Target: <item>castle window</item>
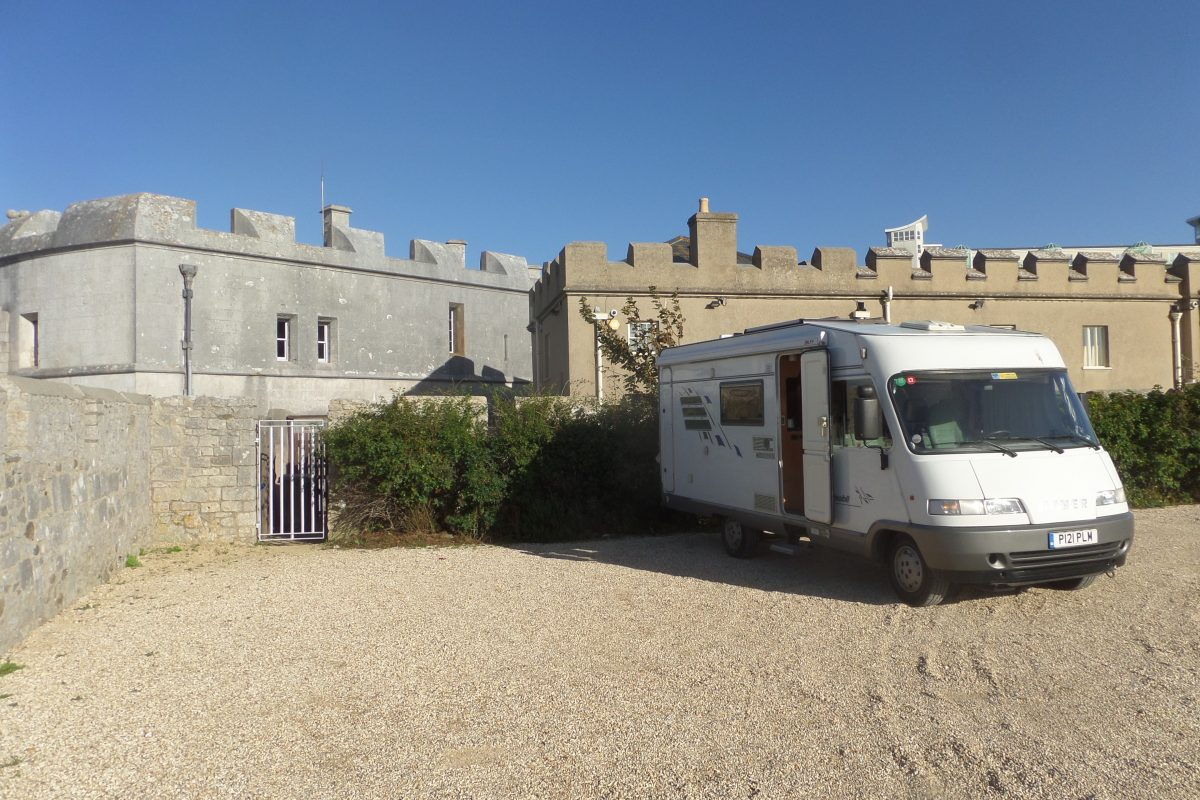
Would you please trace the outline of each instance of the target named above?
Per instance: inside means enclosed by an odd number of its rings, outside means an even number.
[[[1084,368],[1110,368],[1108,326],[1084,326],[1083,331]]]
[[[39,322],[37,313],[28,313],[20,316],[18,324],[18,366],[24,368],[35,368],[40,366]]]
[[[292,316],[278,316],[276,330],[276,357],[277,361],[290,361],[292,356],[291,340]]]
[[[452,302],[449,306],[448,323],[448,339],[449,353],[456,355],[465,355],[464,305]]]
[[[628,341],[631,351],[638,352],[644,351],[650,342],[654,324],[653,321],[642,321],[629,323]]]
[[[329,318],[319,318],[317,324],[317,361],[320,363],[331,363],[333,359],[332,356],[332,346],[333,320]]]

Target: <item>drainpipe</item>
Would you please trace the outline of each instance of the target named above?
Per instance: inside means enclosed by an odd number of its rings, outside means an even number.
[[[596,398],[598,402],[603,402],[603,361],[599,325],[605,323],[609,317],[600,311],[600,307],[593,307],[593,317],[596,355],[596,369],[595,373],[596,385]]]
[[[891,322],[891,313],[890,306],[893,299],[893,287],[889,286],[885,291],[881,293],[881,302],[884,320],[886,324]]]
[[[1172,326],[1173,358],[1173,371],[1174,387],[1179,390],[1183,385],[1182,368],[1182,352],[1180,322],[1182,314],[1178,307],[1173,307],[1169,314]]]
[[[178,268],[183,278],[184,284],[182,295],[184,302],[184,337],[181,344],[183,349],[185,375],[184,394],[189,397],[193,394],[192,381],[192,367],[190,354],[193,346],[191,338],[191,312],[193,292],[192,287],[192,282],[197,273],[197,266],[188,264],[180,264]]]

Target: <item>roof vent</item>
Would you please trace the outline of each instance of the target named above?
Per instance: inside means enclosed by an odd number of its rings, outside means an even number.
[[[901,323],[899,327],[925,331],[940,332],[959,332],[967,330],[962,325],[941,321],[923,320],[921,321],[906,321]]]
[[[862,320],[870,318],[870,313],[867,309],[864,301],[856,301],[856,309],[848,316],[852,320]]]

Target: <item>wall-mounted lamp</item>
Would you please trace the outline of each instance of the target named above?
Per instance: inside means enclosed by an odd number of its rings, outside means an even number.
[[[713,309],[727,305],[727,299],[722,296],[715,298],[704,306],[708,309]]]
[[[980,298],[967,306],[972,310],[979,310],[983,308],[985,304],[986,300],[984,298]]]
[[[193,394],[191,353],[193,346],[191,335],[191,315],[193,292],[192,283],[198,271],[196,266],[191,264],[179,264],[178,269],[183,279],[184,285],[182,292],[182,297],[184,301],[184,337],[181,343],[184,359],[184,395],[189,396]]]

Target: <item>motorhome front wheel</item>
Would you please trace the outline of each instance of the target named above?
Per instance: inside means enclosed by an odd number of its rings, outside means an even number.
[[[891,583],[897,595],[905,602],[914,606],[933,606],[942,602],[949,588],[948,581],[930,569],[915,542],[907,536],[898,536],[892,543],[889,560]]]

